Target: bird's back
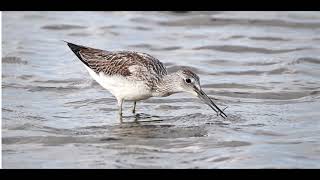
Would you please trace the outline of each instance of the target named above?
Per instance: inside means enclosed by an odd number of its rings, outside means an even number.
[[[68,42],[68,45],[75,54],[84,64],[95,72],[98,73],[102,72],[106,75],[110,76],[117,75],[125,77],[129,79],[136,80],[156,80],[167,74],[167,71],[164,65],[157,59],[148,54],[131,51],[108,51],[87,47],[74,44]]]

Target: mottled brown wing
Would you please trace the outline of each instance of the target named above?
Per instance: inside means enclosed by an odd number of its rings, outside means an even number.
[[[71,49],[83,63],[97,73],[102,72],[108,75],[121,75],[126,77],[133,76],[139,80],[148,80],[157,79],[167,74],[166,68],[164,66],[160,61],[153,57],[147,54],[128,51],[113,52],[91,48],[83,46],[76,45],[68,42],[68,45]]]

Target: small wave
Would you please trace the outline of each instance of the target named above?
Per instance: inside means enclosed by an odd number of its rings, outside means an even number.
[[[153,28],[140,26],[136,26],[132,28],[135,28],[133,29],[144,31],[151,31],[152,29]]]
[[[189,66],[184,66],[172,65],[174,66],[169,66],[167,67],[167,71],[170,73],[175,72],[183,68],[187,68],[191,70],[197,74],[209,74],[197,68]]]
[[[154,23],[154,20],[153,20],[149,18],[143,17],[132,17],[134,18],[130,18],[130,21],[137,23],[144,23],[145,24],[150,23]]]
[[[33,75],[23,75],[16,77],[19,79],[25,80],[29,80],[35,78],[35,76]]]
[[[212,94],[230,97],[244,98],[255,99],[264,99],[283,100],[293,100],[315,95],[319,94],[319,91],[290,91],[270,92],[218,92],[208,91],[208,94]]]
[[[243,141],[222,141],[224,142],[220,142],[216,145],[219,147],[234,147],[247,146],[251,145],[251,143]]]
[[[290,65],[295,64],[305,63],[316,64],[320,64],[320,59],[309,57],[301,57],[303,58],[298,58],[298,59],[294,61],[289,63]]]
[[[3,144],[43,144],[49,146],[56,146],[68,144],[81,143],[105,143],[99,138],[87,137],[81,136],[83,137],[62,136],[37,136],[21,137],[17,136],[15,137],[4,137],[2,140]]]
[[[118,111],[118,110],[117,106],[116,108],[99,108],[99,111],[103,111],[108,113],[109,112]]]
[[[2,59],[2,63],[11,64],[24,64],[24,65],[28,64],[28,62],[24,60],[23,61],[20,57],[10,56],[6,56],[8,57],[3,57]]]
[[[63,83],[67,84],[74,83],[83,82],[83,80],[82,79],[78,79],[68,78],[69,79],[57,80],[37,80],[31,81],[35,83],[51,84],[62,84],[60,83],[65,84]]]
[[[118,25],[112,25],[108,26],[103,26],[98,29],[104,30],[119,29],[133,29],[141,31],[150,31],[153,29],[150,27],[140,26],[136,26],[130,27],[132,26]]]
[[[204,88],[224,88],[241,89],[255,89],[268,90],[271,88],[263,87],[264,86],[249,85],[233,83],[224,83],[222,84],[206,84],[201,86]]]
[[[8,108],[2,108],[2,111],[5,112],[13,112],[15,111]]]
[[[200,16],[193,16],[195,17],[191,17],[177,20],[169,21],[162,21],[158,22],[159,25],[168,26],[222,26],[233,25],[254,26],[271,26],[275,27],[296,28],[306,28],[310,29],[315,28],[320,28],[320,23],[314,22],[295,22],[282,20],[272,19],[258,19],[236,18],[226,18],[220,17]]]
[[[249,47],[245,46],[227,45],[218,46],[212,45],[206,45],[208,46],[204,46],[193,48],[195,50],[213,50],[225,52],[245,53],[254,53],[271,54],[275,54],[286,53],[296,51],[305,50],[309,48],[301,48],[285,49],[275,50],[263,48]]]
[[[240,62],[231,60],[221,59],[215,59],[213,60],[208,60],[202,61],[205,63],[214,65],[227,66],[245,66],[265,66],[274,65],[280,63],[279,61],[275,62],[270,61],[254,62]]]
[[[81,90],[89,88],[91,88],[90,86],[82,87],[70,85],[62,86],[55,86],[37,85],[31,85],[11,83],[3,83],[2,86],[2,88],[11,88],[20,89],[24,89],[30,92],[44,91],[55,92],[68,92],[66,93],[73,91]]]
[[[292,70],[287,68],[279,68],[266,72],[266,74],[274,75],[287,74],[296,74],[297,72],[296,70]]]
[[[55,24],[53,25],[46,25],[41,27],[42,29],[53,30],[65,30],[80,29],[84,29],[88,27],[76,25],[62,24]]]
[[[130,45],[127,47],[140,48],[145,48],[155,51],[171,51],[181,49],[181,47],[180,46],[176,46],[162,47],[154,47],[153,45],[147,44],[137,44],[135,45]]]
[[[185,98],[171,99],[161,98],[163,99],[157,98],[151,98],[146,100],[143,102],[148,103],[156,104],[163,103],[170,103],[185,102],[193,102],[192,98]]]
[[[53,115],[52,117],[60,119],[72,119],[72,117],[70,116],[61,116]]]
[[[15,125],[7,129],[12,130],[33,130],[37,129],[37,126],[33,124],[29,123],[25,123],[23,124]]]
[[[244,65],[253,66],[266,66],[278,64],[281,62],[247,62],[249,63],[244,63]]]
[[[32,92],[37,91],[47,91],[45,90],[54,91],[74,90],[88,89],[96,85],[92,84],[93,80],[88,81],[86,80],[74,78],[67,78],[69,79],[59,80],[51,80],[53,79],[45,80],[36,80],[30,81],[34,84],[32,85],[26,85],[25,88]],[[21,86],[19,85],[11,84],[10,86]],[[29,79],[31,78],[26,78]]]
[[[86,37],[91,35],[89,33],[81,32],[73,32],[75,33],[70,33],[67,35],[71,36],[75,36]]]
[[[45,118],[40,116],[28,115],[26,116],[25,117],[25,118],[33,120],[45,121],[47,119]]]
[[[142,44],[144,43],[140,44],[130,45],[127,47],[138,48],[144,48],[151,49],[152,47],[152,45],[150,44]]]
[[[181,47],[179,46],[170,46],[170,47],[156,48],[151,48],[151,50],[160,51],[169,51],[181,49]]]
[[[43,91],[60,92],[70,92],[72,91],[82,89],[77,87],[72,86],[58,87],[41,86],[27,86],[24,88],[31,92]]]
[[[290,74],[295,74],[299,73],[299,71],[293,70],[286,68],[277,68],[272,70],[266,71],[251,70],[243,71],[224,71],[215,73],[211,73],[209,74],[215,76],[234,75],[273,75]]]
[[[231,60],[219,59],[216,59],[212,60],[208,60],[202,61],[205,63],[214,65],[229,66],[233,66],[242,65],[242,63],[235,61]]]
[[[114,29],[121,28],[124,26],[116,25],[108,25],[110,26],[105,26],[99,27],[99,29],[103,30],[110,29]]]
[[[205,17],[191,17],[193,18],[188,18],[184,19],[169,21],[162,21],[158,22],[159,25],[166,26],[205,26],[214,25],[210,19],[211,18]]]
[[[210,73],[210,75],[216,76],[233,75],[259,75],[267,73],[263,71],[251,70],[247,70],[249,71],[226,71],[214,73]]]
[[[166,67],[176,65],[174,63],[170,62],[165,62],[163,63]]]
[[[249,37],[249,39],[255,40],[270,41],[290,41],[290,39],[286,39],[277,37]]]
[[[68,102],[64,103],[67,106],[81,107],[85,105],[86,105],[95,104],[93,105],[102,104],[106,104],[110,103],[115,104],[116,100],[113,98],[100,98],[98,99],[88,99],[73,101]]]
[[[190,11],[170,11],[171,13],[178,14],[183,14],[190,13]]]
[[[208,36],[207,35],[203,35],[199,34],[200,35],[184,35],[184,38],[196,39],[196,40],[208,38]]]
[[[241,35],[234,35],[229,37],[223,38],[222,39],[222,40],[226,40],[235,39],[245,38],[245,36]]]
[[[106,32],[99,33],[97,34],[102,36],[106,35],[110,35],[110,34],[114,36],[119,36],[120,34],[120,33],[112,31],[104,31]]]
[[[261,130],[256,130],[258,131],[254,132],[255,135],[262,136],[287,136],[284,134],[280,133],[271,131]]]
[[[165,105],[161,105],[156,108],[154,109],[159,110],[172,110],[187,109],[200,109],[200,107],[196,106],[179,106]]]

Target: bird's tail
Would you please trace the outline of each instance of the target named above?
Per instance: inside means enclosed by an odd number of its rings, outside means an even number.
[[[67,43],[67,44],[72,51],[79,59],[80,60],[86,65],[89,67],[88,61],[87,63],[86,60],[84,60],[80,54],[80,50],[85,49],[87,49],[87,47],[83,46],[68,42],[69,41],[61,40],[66,43]]]

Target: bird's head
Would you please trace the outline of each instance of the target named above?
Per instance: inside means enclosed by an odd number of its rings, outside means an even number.
[[[202,91],[200,84],[200,79],[198,75],[197,75],[189,69],[184,68],[176,72],[177,77],[176,81],[176,85],[179,89],[181,91],[190,93],[199,98],[205,103],[210,106],[213,110],[224,118],[228,117],[227,116],[221,109],[217,107],[213,101]]]
[[[200,79],[198,75],[197,75],[189,69],[184,68],[182,69],[181,69],[176,72],[178,80],[177,84],[179,88],[181,91],[190,93],[196,96],[198,95],[195,90],[201,90],[200,81]]]

